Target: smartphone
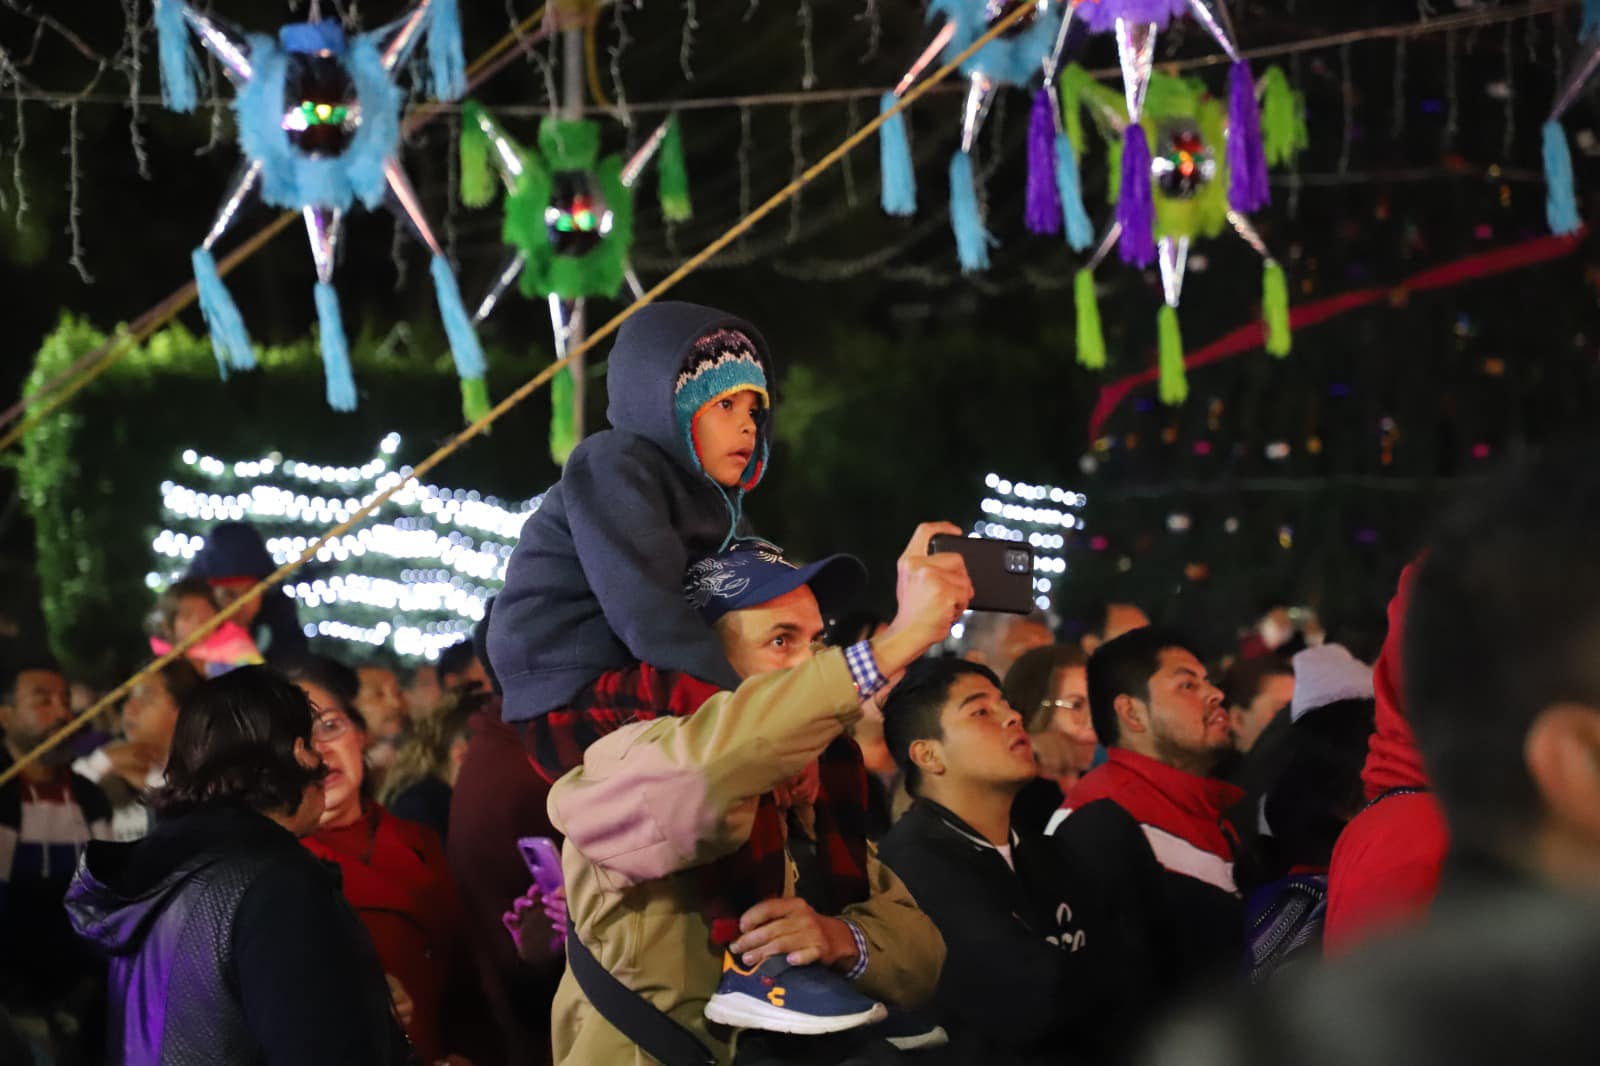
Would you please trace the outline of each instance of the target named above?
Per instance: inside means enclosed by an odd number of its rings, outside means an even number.
[[[1033,581],[1033,553],[1028,545],[1011,541],[940,534],[931,539],[929,553],[953,552],[963,556],[974,590],[974,597],[970,606],[972,610],[1030,615],[1036,609]]]
[[[517,843],[520,854],[541,892],[547,894],[562,888],[564,883],[560,852],[554,841],[548,837],[523,837]]]

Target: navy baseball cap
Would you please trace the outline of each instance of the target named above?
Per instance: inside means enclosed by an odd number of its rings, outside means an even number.
[[[787,561],[778,547],[763,541],[746,540],[691,565],[684,577],[685,596],[710,625],[729,612],[767,603],[803,586],[810,586],[825,617],[848,607],[864,590],[867,575],[864,563],[851,555],[834,555],[802,567]]]

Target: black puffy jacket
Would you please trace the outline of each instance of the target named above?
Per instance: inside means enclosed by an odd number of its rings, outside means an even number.
[[[69,891],[65,905],[76,932],[109,956],[110,1008],[107,1061],[132,1066],[222,1064],[246,1066],[399,1066],[413,1058],[394,1014],[381,966],[362,926],[341,897],[337,874],[306,851],[291,833],[257,812],[226,806],[159,821],[149,838],[132,844],[91,843]]]

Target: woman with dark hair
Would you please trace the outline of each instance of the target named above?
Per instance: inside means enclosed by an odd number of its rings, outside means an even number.
[[[1007,673],[1002,688],[1007,701],[1023,718],[1039,768],[1039,780],[1026,787],[1013,804],[1013,821],[1023,830],[1042,833],[1068,790],[1092,765],[1097,743],[1089,711],[1085,654],[1079,648],[1066,645],[1053,645],[1032,649],[1019,658]]]
[[[405,1029],[425,1061],[434,1063],[450,1049],[444,1019],[447,994],[469,972],[463,962],[459,901],[438,836],[430,829],[395,816],[371,798],[364,756],[367,728],[352,703],[360,686],[354,672],[331,660],[313,656],[292,663],[287,670],[314,704],[313,746],[327,768],[324,809],[317,830],[302,842],[311,853],[340,867],[344,895],[366,929],[387,974],[398,980],[413,1006]]]
[[[322,766],[312,746],[313,711],[303,693],[267,667],[246,667],[200,685],[177,715],[165,785],[151,796],[156,822],[150,836],[136,844],[92,843],[67,895],[67,912],[78,934],[110,956],[110,1018],[107,1061],[130,1066],[249,1063],[270,1066],[399,1066],[411,1057],[376,956],[327,868],[301,849],[296,839],[314,830],[322,810]]]

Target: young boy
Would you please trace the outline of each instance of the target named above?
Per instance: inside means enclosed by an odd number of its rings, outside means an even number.
[[[523,723],[584,702],[578,696],[608,672],[641,662],[732,690],[740,684],[715,635],[683,596],[682,577],[691,562],[718,552],[749,531],[742,512],[744,498],[763,478],[769,449],[771,356],[752,326],[717,310],[670,301],[645,307],[622,326],[608,363],[609,429],[580,442],[562,476],[524,527],[490,619],[487,646],[493,670],[504,690],[504,720]]]
[[[155,634],[149,640],[155,655],[164,655],[219,613],[219,606],[209,584],[199,577],[186,577],[174,583],[160,597],[154,621]],[[238,622],[227,621],[189,650],[185,657],[204,677],[216,677],[239,666],[260,664],[263,660],[249,634]]]

